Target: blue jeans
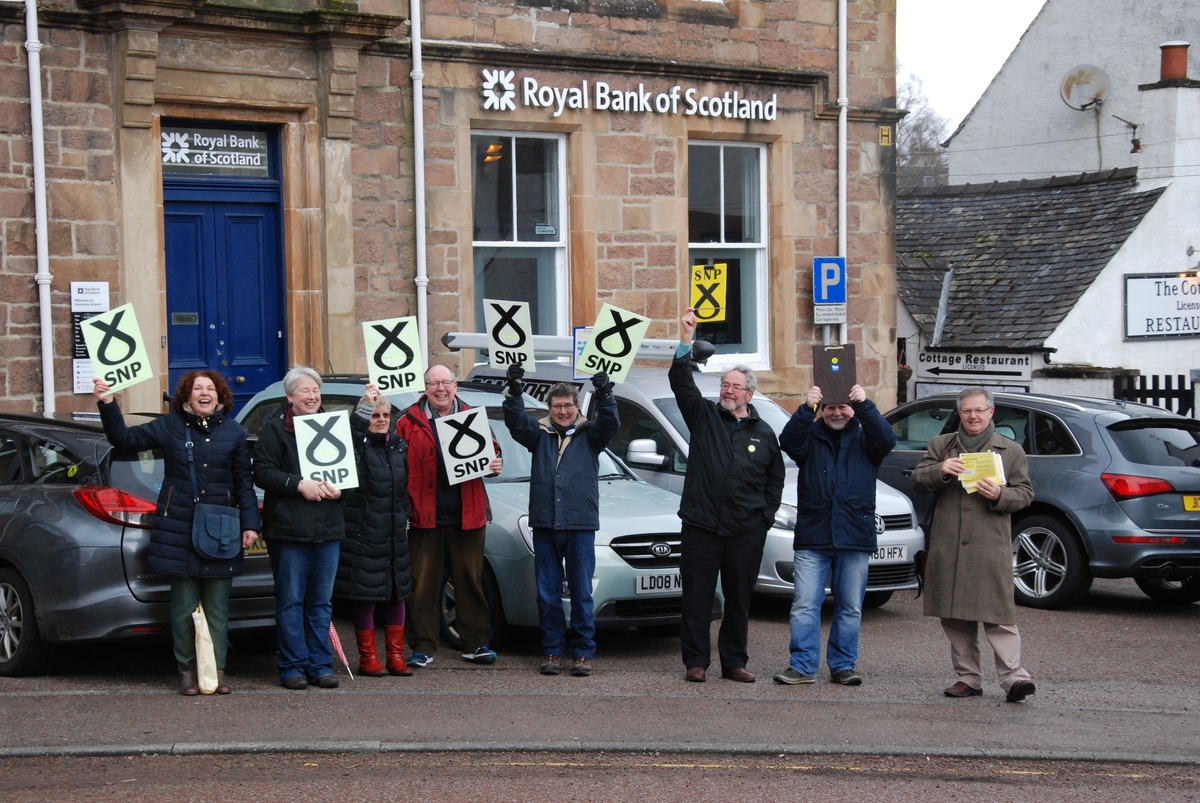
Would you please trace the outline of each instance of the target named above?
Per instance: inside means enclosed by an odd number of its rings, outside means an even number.
[[[543,634],[543,647],[546,655],[563,657],[568,646],[566,620],[562,598],[563,564],[565,559],[567,580],[570,592],[571,623],[570,650],[572,656],[592,658],[595,653],[592,581],[595,569],[595,532],[533,528],[539,621]]]
[[[825,596],[825,582],[832,568],[831,588],[835,606],[827,647],[826,658],[831,674],[856,667],[862,608],[867,582],[870,553],[830,549],[804,549],[794,553],[794,598],[790,616],[790,667],[807,676],[815,676],[820,663],[821,608]]]
[[[310,680],[332,673],[332,651],[329,638],[332,609],[331,599],[340,551],[340,540],[310,543],[268,539],[268,551],[273,571],[276,602],[276,632],[280,654],[277,666],[281,682],[297,676],[304,676]]]

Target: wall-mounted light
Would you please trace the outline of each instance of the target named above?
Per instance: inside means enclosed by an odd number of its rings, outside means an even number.
[[[500,143],[492,143],[488,145],[483,161],[486,163],[497,161],[504,157],[502,153],[504,146]]]

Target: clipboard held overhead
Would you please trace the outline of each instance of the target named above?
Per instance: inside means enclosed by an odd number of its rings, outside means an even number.
[[[813,384],[821,389],[823,403],[849,403],[850,390],[857,383],[856,372],[856,347],[853,343],[837,346],[813,346]]]

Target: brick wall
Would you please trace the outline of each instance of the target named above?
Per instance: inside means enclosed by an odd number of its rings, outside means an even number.
[[[56,361],[55,384],[60,409],[81,406],[71,395],[69,289],[70,281],[109,281],[116,302],[118,253],[114,172],[114,139],[106,37],[71,29],[45,28],[41,30],[49,248]],[[0,25],[0,412],[41,412],[41,380],[39,314],[37,295],[31,131],[24,25]]]

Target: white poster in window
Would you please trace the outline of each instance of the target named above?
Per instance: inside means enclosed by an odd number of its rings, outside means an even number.
[[[350,489],[359,487],[353,447],[353,437],[347,411],[340,411],[301,416],[293,418],[301,473],[305,478],[315,482],[325,482],[338,489]]]
[[[152,378],[153,374],[132,304],[127,304],[81,322],[81,329],[95,373],[107,383],[111,391],[115,392]]]
[[[486,408],[475,408],[435,419],[435,424],[449,483],[455,485],[490,474],[490,465],[496,455],[488,420]]]
[[[380,391],[386,394],[407,390],[417,385],[422,380],[424,369],[422,363],[418,323],[414,316],[367,322],[363,324],[364,340],[370,381],[379,387]]]
[[[588,376],[604,371],[614,383],[619,384],[623,382],[633,364],[650,322],[649,318],[606,304],[602,308],[593,327],[591,335],[578,363],[578,371]]]
[[[512,364],[527,364],[532,368],[534,357],[532,346],[532,331],[529,302],[525,302],[483,299],[483,308],[489,346],[489,367],[497,369],[505,369]]]

